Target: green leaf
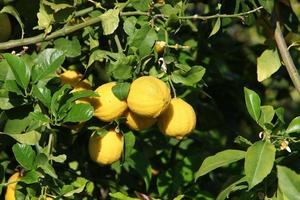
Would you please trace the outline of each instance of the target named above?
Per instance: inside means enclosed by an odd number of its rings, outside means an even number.
[[[55,72],[57,69],[57,68],[61,66],[65,59],[64,52],[56,49],[46,49],[40,53],[37,58],[35,62],[36,63],[32,70],[32,80],[35,82],[45,78],[50,74]]]
[[[135,28],[137,22],[137,18],[133,16],[126,18],[123,25],[123,29],[128,36],[129,36],[133,35],[136,30],[136,26]]]
[[[15,80],[6,80],[4,84],[5,89],[8,91],[16,93],[18,95],[23,95],[22,89],[17,83]]]
[[[21,30],[21,39],[23,39],[24,35],[24,25],[17,10],[13,7],[9,5],[6,6],[1,9],[0,13],[7,13],[11,15],[16,19],[20,26]]]
[[[259,0],[260,5],[262,5],[267,12],[271,14],[274,6],[274,0]]]
[[[260,105],[261,107],[261,101],[259,95],[255,92],[245,87],[244,88],[245,100],[247,109],[251,117],[256,121],[258,121],[261,114]]]
[[[297,0],[290,0],[290,5],[293,11],[297,17],[299,22],[300,20],[300,2]]]
[[[72,8],[73,6],[69,4],[63,3],[54,3],[44,0],[43,0],[43,4],[44,4],[50,7],[54,12],[59,12],[57,11],[63,10],[67,8]]]
[[[299,188],[300,182],[300,175],[288,168],[283,166],[277,166],[278,178],[278,183],[279,187],[283,194],[283,195],[287,197],[287,199],[294,200],[299,200],[300,198],[300,186]]]
[[[180,200],[184,198],[184,195],[179,195],[172,200]]]
[[[222,19],[218,18],[217,19],[209,36],[210,37],[214,35],[220,30],[221,24],[221,20]]]
[[[68,84],[64,84],[59,90],[54,93],[51,99],[50,109],[50,113],[56,117],[57,117],[57,113],[59,109],[59,108],[61,105],[60,106],[60,102],[64,95],[68,94],[72,89],[70,85]]]
[[[74,104],[71,108],[71,109],[68,113],[66,117],[65,117],[63,121],[66,122],[81,122],[89,120],[93,115],[94,110],[92,106],[89,104]]]
[[[135,9],[137,10],[144,11],[148,11],[150,4],[150,0],[130,0],[130,2]]]
[[[284,116],[284,108],[280,107],[276,109],[275,112],[275,113],[279,120],[283,123],[285,123]]]
[[[40,4],[39,12],[37,14],[38,22],[38,26],[36,28],[39,30],[44,30],[45,34],[51,32],[52,28],[52,24],[54,21],[54,19],[53,14],[47,12],[44,5],[42,4]]]
[[[42,153],[39,153],[36,157],[35,161],[34,159],[34,164],[35,168],[41,168],[45,173],[54,178],[58,178],[57,177],[55,170],[52,166],[53,165],[49,164],[48,158],[46,154]]]
[[[24,176],[22,177],[20,181],[25,183],[27,184],[31,184],[39,182],[39,179],[43,177],[43,176],[40,172],[33,170],[26,172]]]
[[[120,10],[118,9],[111,9],[109,10],[100,16],[103,30],[103,34],[105,35],[109,35],[113,33],[117,28],[119,24],[119,14]]]
[[[155,42],[158,38],[156,33],[154,29],[152,29],[148,24],[143,26],[138,30],[136,31],[131,39],[131,41],[129,42],[131,46],[135,47],[138,49],[140,57],[143,57],[150,54],[151,52],[151,50]]]
[[[15,55],[10,54],[6,53],[7,54],[3,54],[3,55],[10,67],[13,73],[18,84],[19,85],[24,89],[27,89],[30,79],[30,69],[21,58]]]
[[[271,172],[275,159],[275,154],[276,150],[274,146],[274,145],[267,141],[258,141],[248,148],[245,158],[245,172],[248,184],[250,189],[252,188],[259,183]]]
[[[108,53],[106,51],[97,49],[98,50],[93,51],[89,58],[88,67],[92,65],[95,61],[103,62],[105,60],[103,59],[108,59]]]
[[[30,170],[34,168],[34,161],[36,157],[35,151],[33,150],[31,146],[23,144],[15,144],[12,148],[12,150],[17,161],[21,166],[27,170]]]
[[[124,134],[125,151],[124,152],[124,159],[126,163],[127,157],[128,159],[131,155],[132,154],[135,143],[135,136],[132,131],[130,131]]]
[[[152,176],[151,171],[151,166],[149,161],[145,157],[142,153],[143,152],[136,152],[132,154],[131,157],[133,161],[133,163],[130,163],[131,167],[137,171],[143,178],[146,186],[146,191],[149,188]]]
[[[263,125],[268,123],[272,123],[271,122],[275,114],[275,111],[273,107],[272,106],[268,106],[269,105],[265,106],[261,106],[261,115],[259,121],[260,124]]]
[[[76,57],[80,55],[81,53],[81,47],[80,43],[78,39],[68,40],[64,38],[59,38],[54,41],[54,45],[55,49],[57,49],[63,51],[66,57]]]
[[[181,83],[188,86],[192,86],[197,83],[201,80],[205,73],[206,69],[201,66],[194,66],[187,72],[182,72],[181,70],[177,70],[173,72],[172,71],[171,78],[174,83]]]
[[[31,112],[30,115],[31,118],[36,121],[44,123],[50,123],[51,121],[48,116],[42,113],[43,112],[36,111],[35,112]]]
[[[261,82],[268,78],[273,74],[276,72],[277,72],[281,65],[281,63],[277,49],[266,49],[261,55],[261,56],[257,58],[257,78],[259,82]]]
[[[62,163],[64,163],[67,158],[68,157],[64,154],[60,154],[62,155],[55,156],[51,156],[51,158],[49,158],[55,162]]]
[[[32,88],[32,95],[40,101],[41,101],[41,103],[45,106],[49,108],[51,103],[51,91],[47,88],[45,86],[33,85]]]
[[[116,192],[114,193],[109,193],[109,196],[115,199],[126,200],[139,200],[139,198],[135,198],[129,197],[126,195],[120,192]]]
[[[22,144],[29,145],[34,145],[38,143],[40,139],[41,135],[39,132],[35,131],[31,131],[26,133],[20,134],[9,134],[0,132],[0,134],[7,135],[13,138],[18,142]]]
[[[290,124],[288,126],[287,130],[286,128],[286,133],[289,133],[287,134],[295,132],[300,132],[300,116],[299,116],[295,118],[290,122]]]
[[[226,150],[216,154],[213,156],[207,157],[203,162],[198,171],[196,172],[195,177],[196,181],[200,176],[202,176],[217,168],[224,166],[226,166],[231,163],[235,162],[244,158],[245,156],[245,151],[237,150]]]
[[[126,99],[127,99],[127,98],[129,91],[130,87],[130,83],[125,82],[123,83],[117,83],[114,87],[113,85],[112,91],[115,96],[120,100],[122,101]]]
[[[236,181],[227,187],[217,196],[216,200],[224,200],[228,198],[230,193],[238,190],[241,189],[247,188],[247,186],[243,185],[241,186],[243,187],[239,187],[238,185],[244,182],[246,182],[246,177],[244,177]]]
[[[122,55],[118,57],[117,61],[113,62],[112,61],[108,67],[107,72],[115,78],[115,79],[120,80],[126,80],[131,78],[133,73],[133,69],[132,65],[134,62],[136,58],[135,56],[130,56],[126,57]]]

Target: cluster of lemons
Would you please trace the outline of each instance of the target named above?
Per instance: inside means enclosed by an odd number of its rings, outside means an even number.
[[[120,117],[126,117],[126,123],[129,128],[136,131],[141,131],[149,128],[156,123],[163,134],[181,139],[193,131],[196,124],[196,115],[194,110],[191,105],[179,98],[172,98],[169,87],[161,80],[152,76],[142,76],[133,81],[131,84],[128,96],[126,100],[120,100],[113,93],[112,89],[116,84],[116,82],[108,82],[98,87],[95,92],[99,94],[99,97],[81,99],[75,103],[90,103],[94,108],[94,116],[104,122],[110,122]],[[89,153],[92,160],[102,165],[110,164],[120,159],[124,145],[123,136],[118,131],[111,129],[103,136],[94,134],[90,137],[89,144]],[[73,91],[87,90],[91,89],[90,83],[85,79],[83,79],[83,75],[75,71],[68,70],[60,75],[61,82],[64,84],[68,83],[74,88]]]

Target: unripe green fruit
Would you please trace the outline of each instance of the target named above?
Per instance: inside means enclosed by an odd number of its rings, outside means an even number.
[[[11,24],[9,19],[8,15],[4,13],[0,13],[0,42],[4,42],[8,40],[10,38],[12,30]]]

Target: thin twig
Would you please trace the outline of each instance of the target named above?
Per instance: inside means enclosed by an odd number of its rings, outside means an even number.
[[[43,41],[47,41],[55,38],[67,35],[81,29],[98,23],[101,22],[101,16],[97,16],[97,17],[92,18],[85,21],[79,24],[78,24],[71,26],[65,26],[65,27],[50,34],[46,36],[43,34],[27,38],[20,39],[7,41],[7,42],[0,43],[0,50],[5,50],[21,46],[35,44]],[[205,20],[217,18],[241,18],[242,16],[250,14],[255,12],[263,8],[262,6],[246,12],[235,14],[219,14],[208,16],[200,16],[196,15],[190,16],[179,16],[178,18],[183,20],[192,19]],[[168,18],[171,16],[167,16],[160,14],[158,14],[151,16],[150,12],[131,11],[129,12],[122,12],[121,11],[120,16],[147,16],[155,18]],[[87,8],[86,10],[84,9],[81,14],[79,10],[78,12],[80,15],[85,14],[93,8]]]
[[[276,28],[274,33],[274,37],[282,59],[284,64],[293,83],[298,92],[300,93],[300,77],[298,72],[293,61],[291,56],[289,52],[284,38],[281,30],[280,23],[278,20],[276,23]]]

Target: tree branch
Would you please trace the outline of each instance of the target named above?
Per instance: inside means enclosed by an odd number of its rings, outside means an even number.
[[[296,68],[291,56],[289,52],[281,30],[279,21],[277,21],[276,24],[276,28],[274,33],[274,37],[282,59],[284,64],[293,83],[298,92],[300,93],[300,77],[297,69]]]
[[[97,17],[89,19],[82,23],[71,26],[66,26],[61,29],[54,32],[46,36],[43,34],[27,38],[20,39],[7,41],[7,42],[0,43],[0,50],[5,50],[21,46],[29,45],[37,43],[44,41],[46,41],[59,37],[64,36],[81,29],[85,27],[93,25],[97,23],[101,22],[101,18],[102,17],[98,16]],[[241,18],[242,16],[250,14],[255,12],[263,8],[262,6],[246,12],[235,14],[219,14],[208,16],[200,16],[196,15],[190,16],[180,16],[179,19],[186,20],[190,19],[205,20],[217,18]],[[123,16],[147,16],[151,17],[151,15],[149,12],[131,11],[129,12],[121,12],[120,15]],[[79,16],[88,12],[92,10],[92,7],[85,9],[81,12],[79,11],[76,16]],[[157,14],[152,16],[154,18],[169,18],[169,16],[161,15],[163,14]]]

